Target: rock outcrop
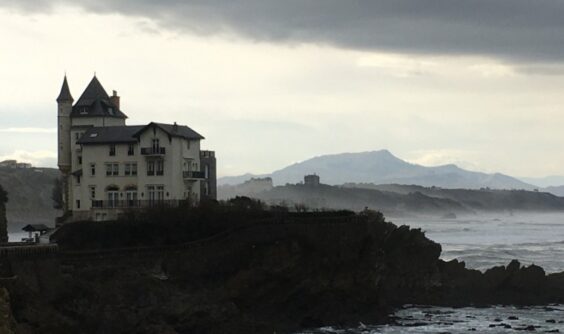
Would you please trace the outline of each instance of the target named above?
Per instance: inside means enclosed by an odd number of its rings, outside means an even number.
[[[61,277],[55,282],[41,280],[34,294],[14,289],[14,315],[19,327],[35,333],[291,333],[300,329],[330,325],[344,326],[365,323],[383,323],[394,308],[407,303],[444,305],[539,304],[564,301],[564,273],[547,275],[537,266],[521,267],[517,261],[505,267],[495,267],[483,273],[465,268],[464,264],[456,261],[446,262],[439,260],[441,246],[426,238],[422,231],[385,222],[380,215],[319,219],[314,217],[274,219],[226,232],[204,240],[174,246],[126,249],[114,252],[99,250],[63,251],[59,255]],[[51,294],[42,294],[40,289],[50,290]]]

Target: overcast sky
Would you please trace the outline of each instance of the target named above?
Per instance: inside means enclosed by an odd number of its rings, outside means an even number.
[[[56,98],[66,71],[73,96],[77,99],[95,73],[108,92],[117,89],[130,125],[154,121],[183,123],[207,137],[201,146],[217,151],[220,176],[249,172],[266,173],[316,155],[386,149],[403,159],[426,165],[453,163],[473,170],[534,177],[564,174],[564,0],[467,0],[369,1],[313,0],[217,0],[195,1],[165,0],[78,0],[72,1],[0,0],[0,159],[13,158],[44,166],[56,166]]]

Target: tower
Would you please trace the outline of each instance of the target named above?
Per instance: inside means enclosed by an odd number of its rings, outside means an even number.
[[[58,105],[58,123],[57,127],[58,131],[58,167],[62,174],[63,182],[63,209],[66,213],[69,209],[68,198],[69,200],[69,184],[68,180],[71,170],[71,136],[70,132],[71,124],[70,116],[72,109],[73,99],[70,92],[66,76],[65,75],[62,87],[59,95],[56,100]]]

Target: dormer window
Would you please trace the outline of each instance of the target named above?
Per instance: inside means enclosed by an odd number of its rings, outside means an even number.
[[[85,106],[80,112],[80,114],[88,114],[87,108]]]
[[[108,112],[110,115],[114,115],[114,111],[113,108],[109,107],[111,108],[108,108]]]

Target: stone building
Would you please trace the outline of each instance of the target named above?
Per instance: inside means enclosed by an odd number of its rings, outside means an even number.
[[[145,125],[126,125],[126,114],[121,110],[120,98],[115,90],[110,97],[95,76],[75,104],[65,76],[58,100],[58,165],[63,177],[63,198],[65,215],[70,220],[107,220],[114,219],[125,210],[162,205],[172,206],[188,203],[194,204],[206,197],[215,199],[216,191],[215,152],[201,150],[199,142],[205,138],[188,126],[153,122]]]
[[[319,176],[315,174],[310,174],[312,175],[305,175],[304,178],[304,184],[308,186],[319,186],[320,184],[320,178]]]

